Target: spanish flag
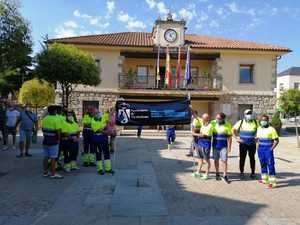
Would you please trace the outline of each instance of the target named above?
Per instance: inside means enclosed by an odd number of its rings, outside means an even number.
[[[166,64],[165,79],[165,83],[168,88],[171,88],[171,78],[170,63],[170,56],[168,47],[167,46],[166,53]]]

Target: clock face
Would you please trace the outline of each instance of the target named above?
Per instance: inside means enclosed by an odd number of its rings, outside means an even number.
[[[164,37],[166,41],[171,42],[171,43],[176,41],[177,37],[177,32],[175,30],[171,29],[167,29],[164,34]]]

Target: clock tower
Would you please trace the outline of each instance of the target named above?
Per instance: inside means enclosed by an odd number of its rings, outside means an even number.
[[[168,47],[177,47],[182,46],[184,45],[185,35],[185,27],[186,23],[184,20],[178,21],[176,21],[172,19],[172,15],[169,13],[166,20],[157,19],[155,22],[152,33],[155,46]]]

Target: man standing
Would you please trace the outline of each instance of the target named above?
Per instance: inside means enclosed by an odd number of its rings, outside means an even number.
[[[238,121],[234,126],[232,130],[235,138],[239,144],[239,150],[240,160],[239,164],[240,172],[240,178],[243,179],[244,177],[244,167],[247,154],[248,153],[250,160],[251,173],[250,178],[253,179],[255,178],[255,161],[256,147],[255,138],[258,126],[258,124],[253,115],[253,114],[252,110],[248,109],[244,111],[244,119]]]
[[[217,114],[216,119],[213,123],[213,153],[215,165],[216,173],[216,180],[222,180],[226,183],[228,184],[230,183],[227,176],[227,171],[228,163],[227,165],[228,158],[228,154],[231,150],[232,138],[232,128],[230,123],[226,121],[226,115],[222,112]],[[219,169],[219,161],[220,159],[223,167],[223,176],[221,177],[220,178]]]
[[[4,147],[3,150],[6,150],[7,148],[6,130],[6,106],[4,100],[1,100],[0,109],[0,130],[2,134],[3,146]]]
[[[9,107],[6,112],[6,139],[8,143],[8,135],[12,135],[13,141],[12,149],[14,150],[16,149],[15,145],[16,139],[16,130],[18,121],[20,116],[20,112],[11,104],[9,104]]]
[[[61,129],[61,121],[58,116],[57,118],[56,111],[57,107],[55,106],[49,106],[48,109],[48,115],[43,118],[42,123],[42,129],[44,138],[43,140],[44,158],[43,163],[44,171],[43,176],[47,178],[50,174],[50,178],[56,179],[64,177],[56,173],[56,160],[58,156],[59,148],[59,144]],[[51,171],[49,175],[49,166],[48,162],[49,158],[51,162],[50,165],[50,169]]]
[[[36,114],[33,113],[28,105],[26,105],[24,109],[20,114],[20,118],[18,122],[19,123],[20,123],[19,131],[20,135],[19,142],[20,154],[16,156],[18,157],[16,158],[20,158],[24,156],[30,157],[33,155],[29,154],[29,150],[32,139],[33,132],[37,132],[37,118]]]
[[[191,127],[192,137],[191,146],[189,150],[189,153],[185,155],[189,157],[193,156],[193,152],[195,147],[197,143],[198,137],[192,134],[195,133],[200,133],[200,131],[202,124],[202,119],[198,116],[198,112],[196,110],[191,112],[193,113],[192,117],[192,122]]]

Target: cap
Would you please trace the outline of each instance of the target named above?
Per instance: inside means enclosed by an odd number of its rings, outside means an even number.
[[[251,114],[252,114],[252,110],[251,109],[247,109],[244,111],[244,115]]]

